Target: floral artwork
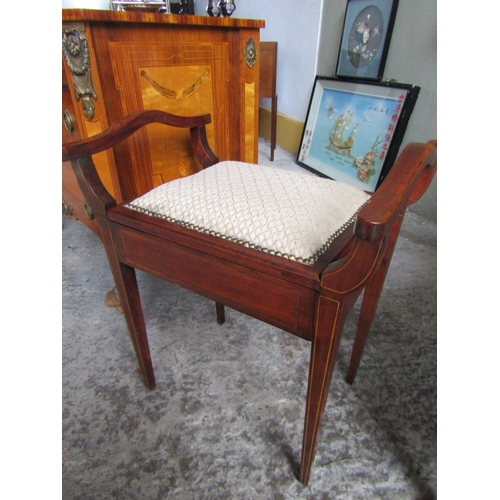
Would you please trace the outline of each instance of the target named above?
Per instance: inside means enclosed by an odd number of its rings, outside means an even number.
[[[357,175],[359,179],[363,182],[368,184],[373,176],[378,172],[375,166],[375,162],[378,154],[377,146],[380,144],[381,140],[376,140],[371,150],[366,153],[363,158],[362,156],[355,158],[353,166],[358,169]]]
[[[384,31],[383,18],[379,8],[375,6],[369,6],[360,13],[354,22],[350,31],[348,47],[348,54],[349,60],[354,67],[359,68],[368,65],[377,54],[382,40],[382,34]]]
[[[378,80],[382,75],[397,4],[397,0],[349,0],[344,26],[344,31],[340,49],[337,70],[337,76],[353,76]]]

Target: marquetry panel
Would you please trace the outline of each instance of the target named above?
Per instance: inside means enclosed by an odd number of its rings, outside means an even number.
[[[170,44],[111,42],[109,46],[117,90],[124,115],[136,109],[159,109],[170,113],[185,116],[209,113],[212,117],[212,123],[207,126],[207,138],[215,153],[221,158],[229,156],[229,145],[227,138],[230,131],[227,116],[224,112],[225,104],[226,88],[216,82],[225,82],[228,78],[228,68],[226,63],[228,55],[227,43],[174,43]],[[150,125],[144,135],[130,141],[130,151],[133,162],[140,162],[151,171],[154,185],[194,173],[201,169],[190,148],[189,132],[159,125]],[[140,145],[146,134],[150,153],[145,157],[142,153]]]

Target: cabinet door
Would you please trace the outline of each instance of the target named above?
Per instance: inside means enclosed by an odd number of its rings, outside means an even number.
[[[170,113],[184,116],[210,114],[213,120],[207,127],[207,140],[220,159],[230,157],[228,136],[231,132],[228,119],[220,114],[226,107],[227,87],[219,83],[228,81],[227,67],[228,53],[227,43],[200,43],[110,42],[109,51],[113,65],[115,82],[123,115],[138,109],[158,109]],[[192,174],[201,168],[194,155],[190,145],[189,131],[152,124],[130,140],[130,157],[133,165],[140,165],[150,171],[154,187],[170,180]],[[148,143],[149,155],[145,155],[142,146]]]

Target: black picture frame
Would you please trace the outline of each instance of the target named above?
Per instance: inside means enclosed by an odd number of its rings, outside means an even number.
[[[394,25],[399,0],[348,0],[345,14],[342,37],[337,61],[336,76],[340,78],[350,78],[380,81],[383,76]]]
[[[333,77],[316,76],[308,109],[296,162],[300,166],[321,176],[348,183],[370,193],[375,192],[389,172],[397,156],[411,115],[420,91],[420,87],[409,84],[391,82],[370,82],[362,80],[345,80]]]

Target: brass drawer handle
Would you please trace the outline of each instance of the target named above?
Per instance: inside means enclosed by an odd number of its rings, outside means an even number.
[[[86,215],[89,220],[93,220],[94,218],[94,213],[92,209],[88,203],[86,202],[84,205],[84,211]]]
[[[67,205],[63,200],[62,205],[62,211],[63,215],[68,216],[72,216],[74,215],[74,211],[72,207],[69,205]]]
[[[65,127],[68,131],[69,132],[73,132],[74,128],[74,123],[73,118],[69,110],[64,108],[63,113],[63,122]]]

